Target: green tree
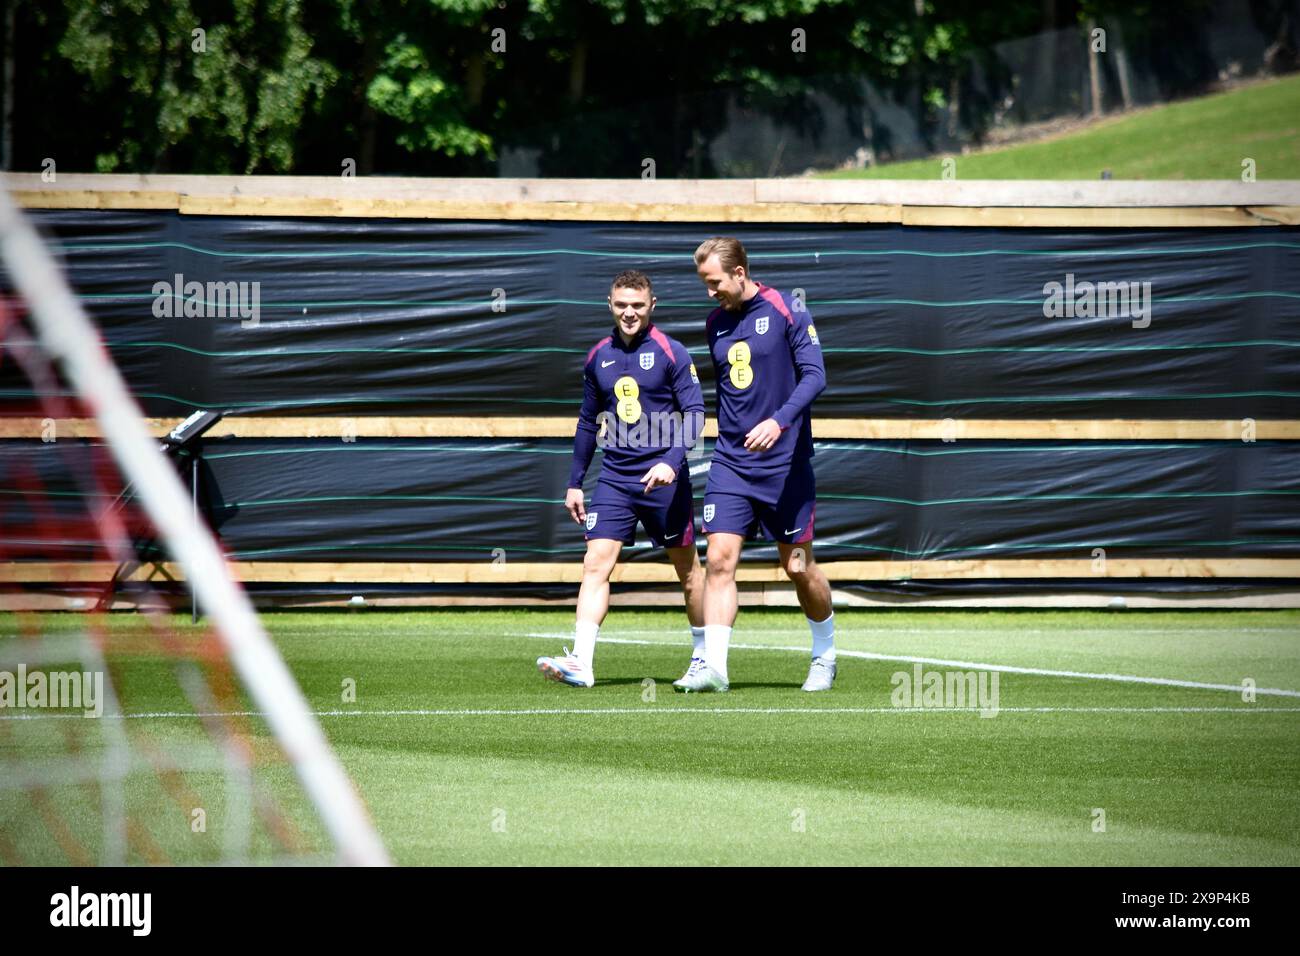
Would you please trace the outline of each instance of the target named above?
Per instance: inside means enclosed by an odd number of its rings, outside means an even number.
[[[312,101],[324,95],[340,76],[337,68],[311,55],[312,38],[304,28],[299,0],[233,0],[219,20],[210,8],[198,9],[187,0],[107,0],[101,3],[65,0],[68,22],[58,52],[89,80],[92,91],[106,108],[105,121],[117,123],[118,145],[95,156],[98,171],[191,168],[196,161],[208,172],[290,171],[294,168],[296,134]]]

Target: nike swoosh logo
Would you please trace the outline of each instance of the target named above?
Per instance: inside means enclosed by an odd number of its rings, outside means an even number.
[[[788,535],[789,534],[793,534],[798,532],[802,530],[802,527],[794,529],[783,532]]]
[[[679,533],[677,534],[672,535],[668,536],[665,536],[664,540],[667,541],[671,540],[679,536],[681,534]]]
[[[611,360],[609,361],[602,361],[601,368],[603,368],[613,364],[615,364],[616,360]]]

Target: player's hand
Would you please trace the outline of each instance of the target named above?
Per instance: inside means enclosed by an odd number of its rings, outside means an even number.
[[[566,491],[565,507],[575,521],[580,524],[584,522],[586,517],[584,491],[580,488],[571,488]]]
[[[646,486],[644,490],[648,493],[659,487],[672,484],[676,478],[676,472],[666,463],[660,462],[647,471],[639,480]]]
[[[745,449],[761,453],[770,450],[780,438],[781,428],[775,419],[770,418],[761,422],[746,434],[744,445]]]

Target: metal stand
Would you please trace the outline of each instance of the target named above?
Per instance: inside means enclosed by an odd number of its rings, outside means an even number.
[[[201,518],[199,510],[199,471],[200,465],[199,438],[222,419],[224,413],[206,411],[193,414],[170,433],[160,444],[161,450],[178,465],[178,471],[184,471],[177,461],[182,454],[188,456],[193,520],[197,530]],[[96,611],[106,610],[110,606],[119,584],[143,562],[125,561],[118,565],[96,604]],[[112,505],[110,510],[122,510],[131,495],[131,485],[127,484]],[[191,623],[198,623],[197,595],[191,581],[186,583],[191,595]],[[149,536],[133,540],[133,551],[138,554],[142,548],[155,544],[154,536]],[[160,561],[155,560],[150,562],[161,571]]]

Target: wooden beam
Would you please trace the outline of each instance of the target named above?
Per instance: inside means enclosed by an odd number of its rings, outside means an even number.
[[[895,223],[922,226],[1052,227],[1106,227],[1123,228],[1300,224],[1300,181],[1235,182],[1231,181],[1168,182],[1026,181],[668,180],[423,179],[374,177],[164,176],[61,174],[55,183],[43,182],[39,174],[6,173],[2,180],[28,208],[178,209],[182,214],[203,215],[714,223],[774,222]]]
[[[11,194],[20,206],[30,209],[178,209],[181,201],[181,195],[176,192],[132,190],[115,191],[69,190],[21,190]]]
[[[1021,440],[1242,440],[1243,420],[1133,419],[1020,419],[822,419],[813,419],[813,436],[818,440],[917,439],[983,440],[994,439]],[[1261,420],[1255,422],[1255,439],[1288,440],[1300,439],[1300,420]]]
[[[903,212],[899,206],[783,204],[684,204],[613,202],[542,202],[532,201],[367,199],[319,197],[215,196],[180,196],[179,212],[188,215],[316,217],[560,221],[743,223],[755,222],[832,223],[899,223]]]
[[[0,173],[8,189],[43,194],[66,191],[97,192],[161,191],[195,198],[245,196],[294,199],[315,198],[342,200],[391,200],[415,202],[597,203],[746,205],[756,203],[754,179],[641,179],[505,178],[471,177],[460,178],[227,175],[82,174],[60,172],[55,183],[44,182],[38,173]]]
[[[1231,180],[1193,181],[1104,181],[984,180],[893,180],[800,178],[755,180],[756,202],[843,203],[889,204],[913,207],[1103,207],[1152,208],[1174,206],[1300,206],[1300,180],[1276,180],[1247,183]],[[936,175],[940,165],[937,158],[935,164]]]
[[[616,203],[686,205],[730,205],[775,204],[994,207],[1118,207],[1141,208],[1199,206],[1300,206],[1300,180],[1267,180],[1247,184],[1234,179],[1174,181],[1026,180],[902,180],[787,178],[763,179],[647,179],[374,177],[238,175],[99,174],[60,172],[55,182],[44,182],[40,173],[2,173],[5,187],[28,193],[156,192],[192,196],[236,196],[465,202]]]
[[[1022,419],[858,419],[814,418],[812,435],[819,440],[894,440],[913,439],[990,440],[1242,440],[1243,420],[1135,419]],[[577,416],[491,417],[316,416],[275,418],[231,415],[209,432],[212,437],[263,438],[340,438],[345,436],[390,438],[572,438]],[[45,434],[45,419],[30,417],[0,417],[0,439],[41,439]],[[1256,440],[1300,440],[1300,420],[1260,420],[1254,423]],[[54,437],[97,438],[101,435],[94,419],[58,419],[54,421]],[[157,438],[163,436],[180,423],[181,418],[150,418],[145,422]],[[717,437],[716,420],[709,419],[702,434],[707,438]]]
[[[1073,228],[1175,228],[1270,226],[1296,223],[1300,207],[1200,207],[1196,206],[1144,208],[1110,207],[1067,208],[1063,207],[996,207],[904,206],[902,213],[903,225],[933,227]]]
[[[882,561],[839,560],[819,562],[829,581],[842,581],[1136,578],[1261,578],[1300,579],[1300,559],[1235,557],[1231,558],[1109,558],[1101,572],[1096,571],[1091,557],[1075,559],[1014,559]],[[510,562],[499,563],[411,562],[336,562],[232,561],[227,564],[236,578],[246,583],[309,584],[568,584],[576,587],[582,580],[581,560],[560,563]],[[0,584],[48,584],[108,582],[115,566],[106,562],[0,562]],[[628,562],[617,565],[611,579],[615,583],[676,583],[675,571],[667,562]],[[776,583],[788,580],[778,566],[742,564],[737,570],[737,581],[749,583]],[[185,580],[181,566],[164,562],[160,569],[146,563],[136,570],[130,580]]]
[[[1254,589],[1248,594],[1222,594],[1213,590],[1169,593],[1142,591],[1117,592],[1113,587],[1104,591],[1037,591],[1025,594],[946,594],[912,595],[887,592],[865,593],[834,588],[831,597],[837,608],[1056,608],[1113,610],[1118,596],[1128,609],[1208,608],[1231,609],[1261,609],[1300,608],[1300,591],[1280,588]],[[365,594],[367,608],[376,609],[399,607],[450,608],[519,607],[570,609],[576,604],[576,589],[565,596],[434,593],[413,595]],[[60,592],[0,592],[0,611],[90,611],[95,600]],[[348,595],[289,594],[251,594],[255,607],[311,609],[346,608],[355,611]],[[791,583],[742,585],[738,589],[739,606],[798,608],[797,595]],[[612,607],[681,608],[682,596],[679,586],[612,593],[610,601]],[[188,613],[190,599],[187,594],[154,595],[148,605],[137,604],[133,594],[124,591],[112,602],[110,610],[138,610],[145,606]]]

